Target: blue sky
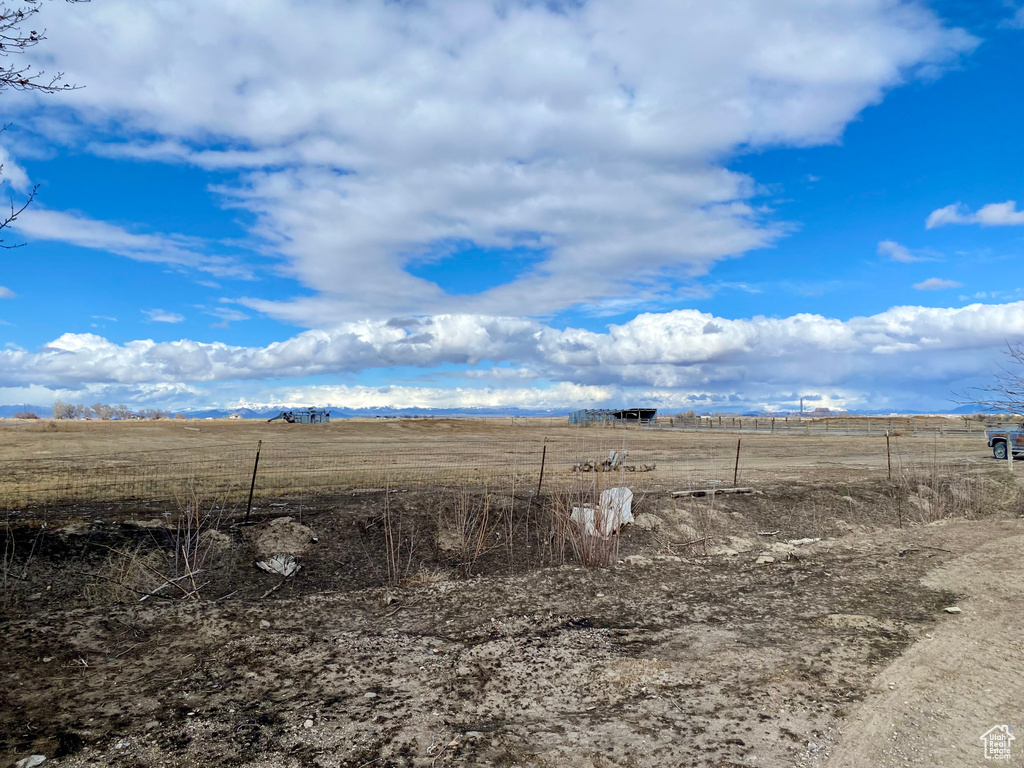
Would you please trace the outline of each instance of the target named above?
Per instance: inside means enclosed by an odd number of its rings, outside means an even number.
[[[86,87],[52,96],[5,92],[4,190],[15,201],[39,183],[39,198],[9,232],[0,287],[0,402],[113,401],[174,409],[247,404],[427,407],[566,407],[650,403],[665,408],[792,408],[801,395],[833,407],[950,410],[952,393],[987,382],[1007,343],[1024,339],[1024,190],[1023,9],[1013,2],[816,1],[505,3],[285,2],[187,1],[171,5],[95,0],[44,7],[48,40],[31,52],[31,64]]]

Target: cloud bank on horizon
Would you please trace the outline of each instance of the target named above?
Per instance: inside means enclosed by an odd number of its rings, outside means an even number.
[[[342,324],[330,330],[311,330],[263,347],[234,347],[222,343],[133,341],[119,346],[96,334],[66,334],[36,351],[13,348],[0,351],[0,391],[28,393],[40,379],[67,393],[83,388],[101,398],[107,391],[132,399],[157,384],[163,393],[198,395],[210,383],[213,391],[229,392],[235,382],[359,373],[403,367],[434,369],[444,365],[466,366],[460,377],[511,381],[513,386],[497,389],[382,387],[293,384],[279,390],[276,403],[331,402],[357,407],[480,407],[484,406],[553,407],[608,402],[617,397],[645,397],[666,405],[715,404],[715,400],[739,406],[797,401],[793,381],[817,391],[837,390],[832,400],[862,407],[887,404],[893,395],[875,389],[879,380],[903,396],[912,397],[922,368],[928,370],[933,384],[948,385],[963,381],[963,361],[1001,344],[1006,337],[1024,337],[1024,302],[1000,305],[975,304],[955,310],[900,306],[876,316],[841,321],[816,315],[730,320],[691,310],[641,315],[602,334],[574,328],[559,330],[527,318],[454,315]],[[551,384],[538,390],[533,384],[539,380]],[[175,391],[182,381],[194,386]],[[496,360],[508,365],[488,368]],[[514,386],[529,381],[529,390]]]
[[[896,0],[687,3],[593,0],[581,3],[383,2],[185,0],[171,5],[109,1],[47,9],[47,41],[33,52],[39,65],[87,86],[54,100],[4,93],[18,126],[3,146],[4,182],[16,193],[43,181],[43,194],[16,224],[27,245],[15,258],[40,258],[3,278],[7,348],[0,352],[0,399],[20,403],[79,396],[186,408],[251,400],[346,405],[563,407],[644,397],[662,403],[751,406],[792,403],[809,386],[837,405],[891,408],[948,404],[949,391],[984,377],[1005,341],[1024,337],[1024,288],[1015,265],[1023,219],[1001,177],[907,193],[906,215],[882,219],[864,203],[876,190],[850,182],[869,150],[846,147],[850,126],[864,123],[873,164],[900,167],[885,155],[884,109],[907,88],[936,101],[967,60],[1019,40],[1019,30],[997,14],[979,25],[943,18],[941,7]],[[860,252],[813,234],[835,226],[835,212],[867,238]],[[38,268],[61,276],[38,286]],[[939,306],[919,306],[923,293],[939,298]]]

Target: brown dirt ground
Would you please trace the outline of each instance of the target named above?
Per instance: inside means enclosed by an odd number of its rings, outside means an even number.
[[[82,508],[48,529],[23,519],[7,530],[0,653],[0,766],[37,753],[62,766],[447,766],[837,766],[983,764],[979,735],[996,723],[1024,727],[1019,563],[1024,541],[1020,493],[1002,468],[984,466],[966,486],[949,481],[905,495],[904,528],[895,527],[894,490],[851,455],[846,466],[837,447],[827,460],[785,441],[780,449],[806,457],[750,495],[680,500],[654,488],[637,501],[645,523],[625,529],[615,566],[548,565],[543,535],[522,533],[513,563],[497,545],[468,567],[439,545],[438,496],[426,489],[388,496],[387,505],[418,538],[400,586],[385,586],[383,492],[353,493],[324,507],[265,507],[252,527],[221,521],[206,537],[202,600],[137,599],[160,584],[179,533],[173,512],[120,516],[116,507]],[[262,534],[294,539],[303,568],[287,582],[253,567]]]
[[[1019,735],[1024,733],[1024,617],[1020,609],[1024,595],[1024,520],[985,523],[957,523],[922,532],[918,538],[933,546],[947,547],[959,555],[928,573],[922,582],[928,587],[956,592],[962,613],[948,617],[898,658],[876,678],[869,693],[841,729],[841,741],[828,765],[834,768],[854,768],[867,765],[969,766],[985,764],[981,736],[995,725],[1008,725]],[[1024,743],[1013,744],[1009,764],[1023,764]]]

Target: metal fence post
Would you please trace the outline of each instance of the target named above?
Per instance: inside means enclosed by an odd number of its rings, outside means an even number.
[[[546,442],[543,446],[542,455],[542,459],[540,468],[540,472],[537,491],[537,496],[541,495],[540,494],[543,481],[546,458]]]
[[[734,469],[734,476],[733,487],[737,487],[738,477],[738,469],[740,456],[741,438],[738,438],[737,443],[736,455]]]
[[[247,504],[245,519],[247,522],[250,516],[254,491],[262,443],[262,440],[259,440],[255,459],[251,483]]]

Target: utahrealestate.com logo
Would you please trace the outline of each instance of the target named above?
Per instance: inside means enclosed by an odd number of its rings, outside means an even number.
[[[995,725],[979,738],[984,742],[984,759],[1001,760],[1009,760],[1011,756],[1011,744],[1015,739],[1010,726],[1004,725]]]

